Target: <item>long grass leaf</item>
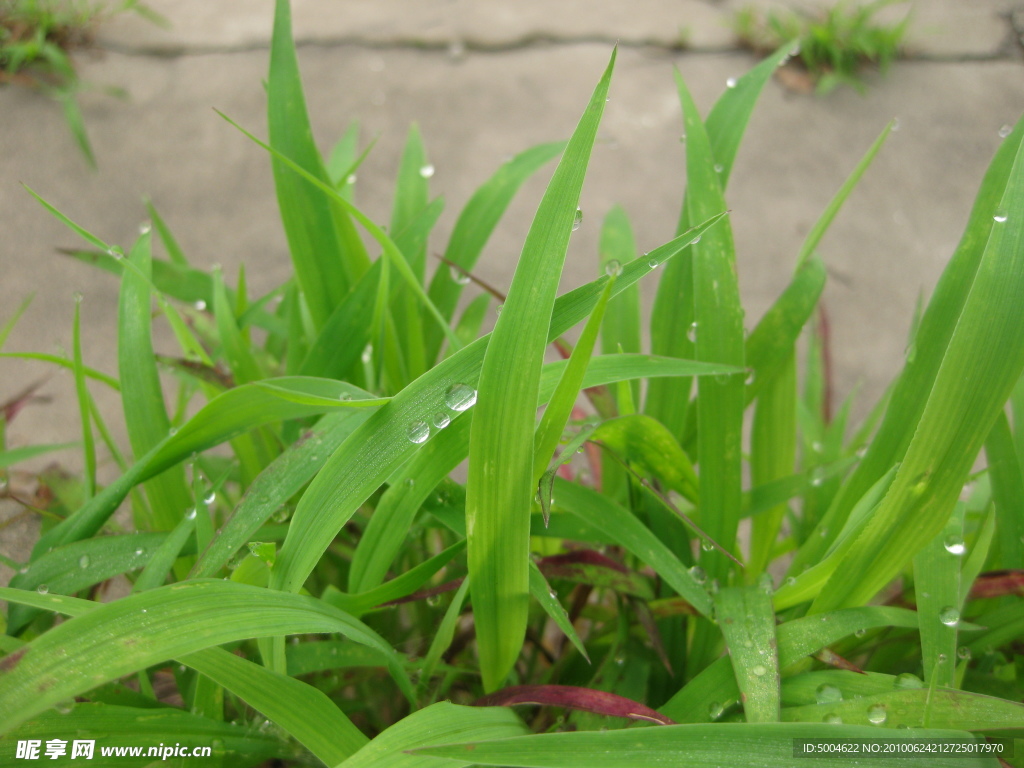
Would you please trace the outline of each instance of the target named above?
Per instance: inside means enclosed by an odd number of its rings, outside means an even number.
[[[483,358],[479,383],[479,399],[471,430],[467,492],[468,559],[480,665],[485,690],[493,691],[503,682],[519,653],[525,632],[528,606],[529,512],[533,492],[534,442],[537,397],[550,317],[586,170],[605,102],[615,58],[614,54],[555,172],[529,232],[508,295]]]
[[[297,277],[317,327],[322,326],[346,293],[347,286],[329,200],[275,156],[271,160],[279,208]],[[271,146],[323,182],[329,182],[321,157],[314,142],[299,73],[291,27],[290,0],[277,0],[271,46],[270,71],[267,83],[269,136]]]

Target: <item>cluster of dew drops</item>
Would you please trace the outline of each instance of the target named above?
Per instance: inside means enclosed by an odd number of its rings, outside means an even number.
[[[446,411],[439,411],[430,418],[430,423],[423,420],[412,421],[407,430],[407,436],[411,443],[421,444],[429,438],[431,431],[431,423],[435,429],[443,429],[450,424],[451,418]],[[458,383],[452,385],[445,393],[445,403],[446,407],[457,414],[467,410],[475,404],[477,399],[477,390],[466,384]]]

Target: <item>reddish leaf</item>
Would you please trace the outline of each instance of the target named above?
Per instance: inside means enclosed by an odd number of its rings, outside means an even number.
[[[35,391],[43,384],[45,380],[40,380],[31,384],[12,398],[0,406],[0,411],[5,422],[10,424],[21,410],[28,405],[36,403],[46,403],[50,402],[50,398],[46,396],[35,395]]]
[[[474,706],[511,706],[527,704],[545,706],[554,706],[585,711],[607,716],[646,721],[666,725],[674,724],[673,720],[646,706],[632,700],[612,693],[575,686],[553,685],[530,685],[526,686],[512,686],[483,697],[474,702]]]
[[[653,590],[649,582],[638,574],[633,573],[617,562],[593,550],[583,549],[545,558],[538,561],[538,567],[547,579],[562,579],[608,589],[646,599],[653,599]]]
[[[461,586],[464,577],[458,578],[433,587],[421,590],[400,598],[395,599],[381,604],[387,606],[395,605],[427,599],[444,593],[453,591],[457,589]]]
[[[852,663],[827,648],[826,647],[813,656],[815,659],[836,668],[852,671],[861,674],[865,674],[865,672]]]
[[[1003,570],[991,571],[980,575],[973,584],[970,591],[969,599],[995,598],[1010,595],[1024,595],[1024,570]]]

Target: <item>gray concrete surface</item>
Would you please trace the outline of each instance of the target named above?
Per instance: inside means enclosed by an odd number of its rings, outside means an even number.
[[[315,135],[326,150],[353,118],[379,143],[359,174],[358,202],[378,220],[386,220],[401,145],[410,122],[419,121],[436,172],[431,185],[448,202],[430,249],[441,252],[459,208],[505,157],[535,143],[569,136],[617,40],[621,47],[611,95],[582,200],[584,224],[571,243],[564,288],[592,278],[600,220],[611,205],[621,202],[631,216],[643,251],[671,237],[682,193],[684,168],[672,67],[679,68],[705,112],[726,84],[756,62],[734,45],[727,21],[740,2],[703,0],[517,1],[294,0],[295,30]],[[5,347],[6,351],[70,349],[73,294],[81,291],[86,361],[115,374],[116,281],[56,254],[54,248],[81,244],[21,189],[24,182],[101,238],[128,246],[145,214],[142,195],[151,197],[196,265],[223,264],[229,276],[244,261],[253,292],[269,289],[290,274],[266,155],[213,113],[214,107],[265,136],[264,79],[273,1],[151,0],[173,25],[165,31],[133,17],[119,18],[100,29],[100,50],[78,57],[84,81],[125,87],[131,98],[121,102],[94,90],[81,96],[84,116],[100,165],[91,173],[73,145],[56,103],[14,86],[0,89],[0,318],[5,319],[29,292],[36,298]],[[824,298],[831,320],[838,396],[859,388],[862,414],[899,368],[915,300],[930,291],[962,231],[977,185],[1000,140],[999,130],[1024,112],[1024,70],[1014,18],[1024,21],[1024,2],[1005,0],[920,0],[915,5],[910,60],[897,63],[885,79],[873,77],[866,97],[844,88],[822,99],[795,94],[773,80],[753,116],[728,189],[748,322],[752,325],[785,284],[802,238],[861,155],[893,116],[901,123],[821,245],[833,276]],[[24,410],[7,432],[9,446],[78,438],[72,379],[43,365],[5,360],[0,363],[0,403],[42,376],[51,403]],[[480,264],[480,275],[505,287],[550,169],[521,192]],[[117,397],[96,385],[93,392],[123,444]],[[0,530],[4,543],[17,539],[9,528]],[[79,460],[72,454],[59,457],[72,467]],[[173,352],[165,333],[158,344]]]

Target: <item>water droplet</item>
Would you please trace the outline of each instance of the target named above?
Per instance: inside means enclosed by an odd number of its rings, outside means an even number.
[[[714,171],[717,173],[722,173],[724,170],[724,166],[721,164],[715,164],[714,167]]]
[[[655,269],[659,267],[661,263],[657,259],[652,257],[648,259],[647,264],[650,269]]]
[[[758,677],[764,676],[768,672],[767,668],[763,665],[758,664],[752,667],[751,670],[752,674]]]
[[[499,304],[495,307],[495,311],[496,315],[500,316],[502,312],[503,308],[503,304]]]
[[[793,586],[797,584],[797,578],[794,576],[788,576],[784,581],[784,586]]]
[[[841,690],[836,686],[828,684],[821,684],[816,690],[815,694],[816,704],[836,703],[843,701],[843,695]]]
[[[917,676],[911,673],[902,673],[895,678],[894,685],[896,689],[911,690],[923,689],[924,683]]]
[[[907,363],[911,364],[915,361],[916,357],[917,347],[915,342],[911,342],[908,346],[905,351],[905,358]]]
[[[942,665],[946,663],[947,662],[947,658],[946,654],[940,654],[937,656],[937,660],[938,664]]]
[[[605,263],[605,273],[609,276],[619,276],[622,272],[622,264],[616,259],[612,259]]]
[[[194,302],[193,305],[194,309],[198,311],[203,311],[207,309],[207,304],[205,300],[199,299]]]
[[[108,249],[107,253],[112,257],[119,260],[125,258],[122,249],[117,246],[113,246]]]
[[[737,83],[737,79],[734,77],[729,77],[726,81],[727,88],[731,89],[736,87]]]
[[[225,744],[223,740],[218,738],[214,738],[210,743],[212,750],[213,754],[218,754],[223,752]]]
[[[701,540],[701,549],[705,552],[710,552],[714,549],[714,545],[711,540],[706,539]]]
[[[148,609],[143,608],[142,610],[141,608],[141,613],[148,613]]]
[[[23,566],[18,572],[20,574],[26,574],[29,570],[27,566]]]
[[[689,244],[691,245],[695,245],[700,243],[702,236],[698,235],[692,239]]]
[[[572,227],[572,231],[576,231],[580,228],[583,219],[583,215],[581,209],[577,206],[574,216]]]
[[[698,566],[694,566],[689,569],[690,575],[697,584],[704,584],[707,578],[706,573],[703,569]]]
[[[178,431],[177,427],[171,426],[168,432],[169,437],[170,436],[174,436],[177,432]]]
[[[216,499],[216,492],[212,489],[203,497],[203,501],[206,505],[210,505],[214,503]]]
[[[438,606],[440,603],[440,595],[432,595],[427,597],[426,602],[429,606],[434,607]]]
[[[812,471],[811,478],[811,485],[815,487],[820,487],[825,482],[825,470],[821,467],[817,467]]]
[[[48,594],[49,590],[48,586],[45,584],[39,584],[36,589],[37,593],[41,595],[45,595]]]
[[[73,294],[73,299],[77,304],[81,303],[84,297],[81,291],[75,291]]]
[[[958,556],[963,555],[966,551],[966,547],[964,542],[960,537],[955,534],[949,534],[944,541],[944,548],[951,554]]]
[[[140,548],[137,548],[134,553],[135,557],[142,556],[144,553],[144,549]]]
[[[419,169],[419,173],[422,178],[427,179],[431,178],[435,172],[435,167],[431,164],[426,164]]]
[[[870,707],[867,711],[867,718],[872,724],[879,725],[885,723],[887,716],[886,706],[882,704],[877,704]]]
[[[90,563],[90,559],[88,555],[82,555],[79,559],[79,567],[83,569],[88,568]]]
[[[843,722],[842,718],[838,714],[832,713],[827,713],[823,718],[823,722],[829,724],[842,724]]]
[[[459,412],[465,411],[476,403],[477,398],[477,394],[476,390],[465,384],[453,384],[447,391],[445,395],[445,402],[448,408],[454,411]]]
[[[469,275],[454,265],[451,265],[449,270],[452,281],[459,285],[465,285],[469,283],[470,279]]]
[[[194,507],[188,510],[185,515],[185,518],[189,520],[194,520],[197,516],[197,509]]]
[[[897,117],[892,120],[892,132],[898,132],[901,127],[901,120]]]
[[[1005,124],[999,129],[998,134],[1000,138],[1005,138],[1009,136],[1013,129],[1011,125]]]
[[[811,446],[812,450],[816,453],[822,453],[824,447],[821,441],[813,441]]]
[[[993,220],[998,223],[1002,223],[1006,222],[1008,217],[1006,211],[1003,209],[997,209],[993,216]]]
[[[76,703],[74,699],[70,699],[58,702],[54,706],[54,710],[58,713],[64,715],[70,714],[75,707]]]
[[[368,364],[371,362],[373,353],[373,345],[368,343],[361,354],[361,359],[364,364]]]
[[[867,631],[866,628],[858,628],[854,633],[855,637],[860,638],[864,637],[865,636]]]
[[[745,379],[745,384],[751,385],[755,382],[756,378],[756,371],[752,368],[748,368]]]
[[[616,665],[621,666],[625,665],[625,657],[620,655],[616,657],[614,661],[615,661]]]
[[[692,343],[695,343],[697,339],[698,323],[695,321],[690,324],[690,325],[686,332],[687,339]]]
[[[151,223],[147,221],[140,223],[138,228],[139,234],[142,235],[146,235],[150,233],[151,229]]]
[[[708,715],[711,720],[717,720],[724,713],[724,706],[720,702],[714,701],[709,704],[708,711]]]
[[[959,623],[960,617],[958,609],[952,606],[947,606],[940,611],[939,615],[939,619],[941,623],[947,626],[955,626]]]
[[[338,401],[346,401],[351,400],[351,395],[347,392],[341,392],[338,396]]]
[[[348,174],[344,182],[349,185],[353,185],[357,180],[357,174],[353,173]]]
[[[970,660],[972,656],[971,650],[966,646],[962,646],[958,648],[957,653],[958,658],[962,660]]]
[[[418,420],[412,422],[409,426],[407,432],[408,439],[415,444],[419,444],[423,443],[429,438],[430,432],[429,425],[423,421]]]
[[[435,427],[439,429],[442,429],[449,425],[450,421],[450,417],[444,412],[437,412],[432,418],[432,422]]]

